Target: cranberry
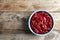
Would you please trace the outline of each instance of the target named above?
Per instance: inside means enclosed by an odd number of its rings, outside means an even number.
[[[40,12],[37,12],[32,16],[30,24],[31,24],[31,27],[34,32],[38,34],[44,34],[48,32],[52,29],[53,25],[53,20],[51,16],[48,12],[42,11],[38,11]]]

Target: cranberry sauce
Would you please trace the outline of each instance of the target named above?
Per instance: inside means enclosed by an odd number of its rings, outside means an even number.
[[[48,12],[42,11],[41,11],[34,13],[34,14],[31,19],[30,24],[33,31],[38,34],[43,34],[47,33],[52,29],[53,25],[53,20],[51,16]]]

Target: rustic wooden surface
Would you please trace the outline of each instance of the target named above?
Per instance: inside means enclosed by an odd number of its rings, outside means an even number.
[[[39,1],[35,0],[0,0],[0,40],[60,40],[60,1],[58,0],[37,0]],[[53,17],[55,21],[54,22],[55,26],[54,24],[54,28],[52,32],[48,35],[43,37],[39,37],[32,34],[28,28],[28,25],[27,24],[29,16],[31,15],[34,10],[48,10]]]
[[[60,1],[58,0],[37,0],[39,1],[35,0],[0,0],[0,11],[29,11],[27,10],[31,11],[38,10],[38,9],[43,10],[56,11],[60,11],[59,8],[60,10]]]

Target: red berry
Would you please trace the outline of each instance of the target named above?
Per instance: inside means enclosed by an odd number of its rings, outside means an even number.
[[[35,33],[42,34],[44,34],[50,31],[52,28],[53,22],[52,24],[53,20],[52,22],[52,18],[47,12],[43,11],[40,11],[42,12],[38,12],[33,15],[31,21],[31,27]]]

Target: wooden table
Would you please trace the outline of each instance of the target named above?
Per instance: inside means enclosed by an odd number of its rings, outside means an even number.
[[[60,38],[60,9],[59,11],[60,7],[60,1],[58,0],[50,0],[52,1],[48,0],[37,0],[39,1],[35,0],[18,0],[12,1],[14,0],[7,1],[9,0],[2,0],[4,1],[0,1],[0,32],[1,36],[0,34],[0,40],[59,40]],[[27,24],[29,16],[31,15],[33,11],[35,11],[36,10],[48,10],[53,17],[55,21],[54,22],[55,26],[54,24],[54,30],[48,35],[43,37],[39,37],[32,34],[28,28],[28,25]]]

